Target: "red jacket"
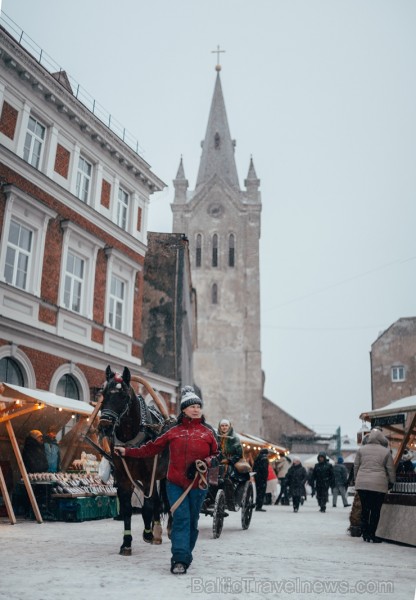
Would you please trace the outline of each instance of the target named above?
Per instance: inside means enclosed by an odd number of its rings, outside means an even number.
[[[173,427],[154,441],[150,441],[140,448],[125,448],[125,456],[139,458],[152,457],[161,452],[165,447],[169,445],[169,461],[167,479],[171,482],[183,488],[187,488],[191,482],[186,475],[188,469],[197,459],[204,460],[210,466],[211,459],[218,455],[218,445],[213,431],[199,419],[191,419],[184,415],[182,422]],[[198,487],[198,477],[194,483],[193,488]]]

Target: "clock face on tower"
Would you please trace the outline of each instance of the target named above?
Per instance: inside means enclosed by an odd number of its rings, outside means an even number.
[[[210,216],[216,218],[220,218],[223,214],[224,210],[221,204],[217,202],[210,204],[207,211]]]

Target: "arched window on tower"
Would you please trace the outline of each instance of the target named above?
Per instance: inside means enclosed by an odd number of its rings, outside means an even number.
[[[212,266],[214,267],[218,267],[218,235],[214,234],[212,238]]]
[[[234,234],[230,234],[229,236],[228,253],[228,263],[229,267],[234,267],[235,265],[235,238]]]
[[[218,304],[218,288],[216,283],[215,282],[212,286],[211,291],[211,300],[212,304]]]
[[[20,386],[24,386],[24,380],[22,372],[18,363],[13,358],[5,357],[0,360],[0,381]]]
[[[202,238],[201,234],[197,234],[196,239],[196,253],[195,255],[196,267],[201,267],[202,257]]]

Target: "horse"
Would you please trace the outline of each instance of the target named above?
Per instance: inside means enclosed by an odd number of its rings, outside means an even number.
[[[144,523],[143,540],[149,543],[161,543],[160,515],[168,513],[168,501],[164,486],[168,464],[168,449],[154,458],[139,459],[121,457],[114,453],[114,445],[139,446],[153,438],[174,424],[170,419],[164,421],[161,415],[149,410],[141,395],[137,395],[131,385],[131,374],[126,366],[121,374],[113,372],[109,364],[106,369],[106,381],[102,390],[103,399],[98,429],[102,446],[107,446],[111,454],[111,461],[113,465],[115,483],[120,504],[120,515],[124,522],[123,542],[119,554],[129,556],[132,552],[132,540],[131,523],[132,509],[131,500],[134,488],[139,487],[144,495],[142,514]],[[160,539],[154,533],[154,528],[160,532]],[[169,532],[171,518],[169,514],[168,527]],[[159,481],[160,492],[156,489]]]

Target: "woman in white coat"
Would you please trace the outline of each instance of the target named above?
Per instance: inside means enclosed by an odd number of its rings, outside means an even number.
[[[395,480],[395,469],[391,453],[388,447],[388,440],[378,429],[374,429],[368,434],[366,442],[357,452],[354,464],[355,487],[358,492],[362,506],[361,523],[362,536],[364,541],[377,543],[383,541],[375,535],[379,520],[381,509],[385,495],[389,488],[389,484],[393,484]]]

